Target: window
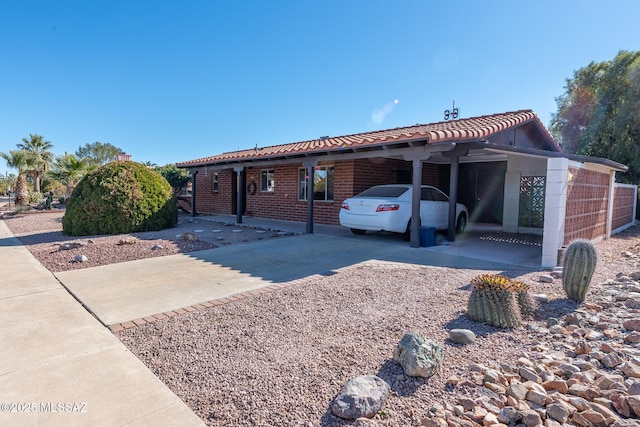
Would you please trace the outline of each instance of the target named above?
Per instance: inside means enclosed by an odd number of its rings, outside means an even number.
[[[334,166],[317,166],[314,168],[313,185],[313,200],[324,201],[333,201],[334,175]],[[307,168],[300,168],[299,170],[298,199],[301,200],[307,200]]]
[[[219,173],[218,172],[214,172],[213,174],[212,172],[212,192],[218,192],[219,183],[218,181],[218,177]]]
[[[448,202],[449,200],[447,196],[439,190],[435,188],[427,187],[422,187],[421,190],[421,200],[425,201]]]
[[[260,192],[274,192],[274,172],[273,168],[268,170],[261,170],[260,179]]]
[[[388,197],[393,198],[398,197],[406,192],[410,188],[406,186],[374,186],[358,194],[356,197],[363,197],[386,198]]]

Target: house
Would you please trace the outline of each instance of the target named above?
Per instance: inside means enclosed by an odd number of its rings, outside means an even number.
[[[615,171],[626,171],[626,166],[607,159],[565,154],[532,110],[517,111],[343,136],[328,136],[307,141],[236,151],[178,163],[177,167],[188,169],[192,176],[191,212],[212,214],[235,214],[239,223],[244,215],[307,222],[307,232],[313,233],[313,223],[337,225],[341,202],[373,185],[393,183],[413,183],[416,188],[421,184],[435,185],[451,196],[448,239],[454,239],[455,199],[468,206],[471,222],[500,223],[504,232],[541,234],[543,238],[542,251],[542,267],[556,266],[558,250],[578,237],[598,241],[634,223],[637,187],[615,183]],[[417,224],[412,231],[411,245],[417,248],[419,240]],[[308,203],[308,195],[312,195],[314,203]],[[419,201],[415,197],[414,212]]]

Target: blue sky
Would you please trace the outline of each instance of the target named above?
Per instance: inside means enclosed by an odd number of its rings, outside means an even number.
[[[73,153],[81,145],[98,141],[119,146],[136,161],[150,161],[161,165],[235,150],[394,127],[440,121],[454,99],[462,117],[533,108],[547,126],[556,106],[554,98],[562,94],[566,77],[589,62],[611,60],[619,50],[640,50],[640,2],[636,0],[438,1],[327,0],[303,1],[166,1],[158,0],[0,1],[0,151],[7,151],[31,133],[38,133],[53,143],[55,154]],[[1,162],[0,173],[4,174],[7,166]]]

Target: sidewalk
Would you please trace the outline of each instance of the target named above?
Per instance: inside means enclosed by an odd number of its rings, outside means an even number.
[[[171,425],[190,426],[205,424],[114,336],[83,308],[60,284],[10,233],[4,222],[0,220],[0,257],[3,269],[0,290],[0,416],[0,425],[23,426],[78,426]]]

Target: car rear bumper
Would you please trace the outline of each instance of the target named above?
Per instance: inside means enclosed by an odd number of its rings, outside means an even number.
[[[340,225],[344,227],[370,231],[385,231],[401,233],[405,232],[406,228],[406,224],[403,225],[398,223],[397,219],[395,220],[389,215],[385,215],[384,213],[376,215],[363,215],[351,214],[342,209],[339,216]]]

